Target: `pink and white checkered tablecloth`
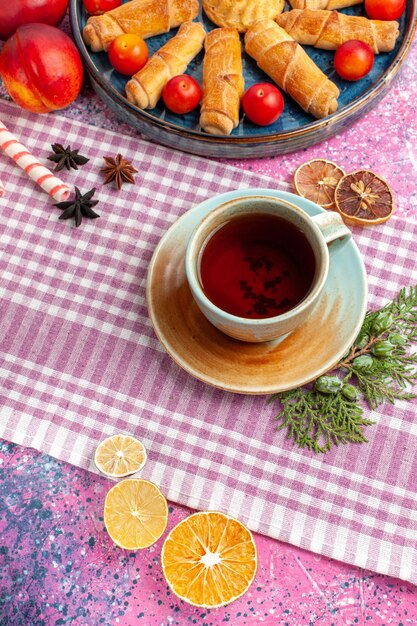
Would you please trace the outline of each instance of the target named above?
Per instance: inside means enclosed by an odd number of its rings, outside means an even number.
[[[258,187],[277,188],[277,181],[218,163],[180,153],[132,137],[122,136],[57,116],[32,116],[1,100],[0,118],[46,165],[52,140],[77,148],[91,160],[77,171],[61,171],[61,178],[85,191],[97,187],[99,220],[84,220],[80,228],[59,220],[60,210],[4,155],[0,155],[0,173],[8,192],[0,201],[0,436],[93,470],[92,455],[100,439],[115,432],[129,432],[143,440],[150,458],[141,475],[159,484],[168,499],[198,509],[220,509],[236,516],[256,531],[302,547],[350,563],[417,583],[417,453],[416,402],[384,405],[371,416],[378,423],[367,429],[369,444],[341,446],[321,457],[294,447],[275,427],[274,410],[265,397],[230,394],[205,385],[182,371],[161,348],[149,321],[145,299],[147,268],[157,242],[178,216],[208,197],[237,188]],[[353,233],[368,270],[370,308],[377,308],[396,295],[401,287],[417,283],[417,223],[396,217],[376,228]],[[103,156],[115,156],[119,151],[137,167],[136,185],[124,185],[121,191],[102,183]]]

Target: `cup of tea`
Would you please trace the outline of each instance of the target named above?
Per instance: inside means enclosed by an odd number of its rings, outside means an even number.
[[[241,197],[225,202],[207,214],[195,228],[188,241],[185,261],[187,279],[194,299],[205,317],[217,328],[233,338],[248,342],[262,342],[282,338],[304,323],[320,299],[328,274],[330,261],[328,243],[336,239],[350,236],[351,232],[336,212],[325,212],[311,216],[291,202],[274,197],[257,195]]]

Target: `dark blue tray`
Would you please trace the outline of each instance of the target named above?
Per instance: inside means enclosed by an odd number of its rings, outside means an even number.
[[[105,52],[93,53],[83,42],[81,33],[88,17],[81,0],[70,0],[71,25],[76,43],[84,62],[93,88],[117,116],[147,136],[161,143],[187,152],[224,158],[251,158],[276,155],[294,151],[317,143],[351,126],[353,122],[370,110],[389,88],[409,50],[416,28],[416,0],[407,0],[407,8],[400,20],[400,33],[393,52],[375,55],[374,66],[369,74],[360,81],[350,82],[340,79],[335,72],[333,65],[334,52],[321,50],[306,46],[305,50],[328,77],[339,86],[340,91],[338,111],[323,120],[316,120],[304,111],[289,97],[284,94],[285,104],[283,114],[274,124],[264,127],[253,125],[243,114],[239,125],[228,137],[215,137],[202,132],[199,126],[199,109],[182,116],[173,114],[165,108],[161,100],[153,110],[142,111],[128,102],[124,94],[124,87],[128,79],[112,69]],[[246,88],[255,83],[263,81],[273,82],[257,66],[253,59],[243,52],[243,68]],[[175,29],[166,34],[146,39],[151,55],[176,33]],[[196,78],[201,85],[203,53],[202,51],[189,66],[187,72]],[[197,19],[203,23],[207,31],[215,27],[200,8],[200,13]],[[365,14],[362,4],[343,11],[352,14]]]

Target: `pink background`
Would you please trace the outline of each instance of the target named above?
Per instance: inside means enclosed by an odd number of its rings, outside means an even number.
[[[253,586],[245,596],[228,607],[207,611],[187,606],[168,593],[158,562],[160,543],[141,553],[127,553],[113,546],[103,529],[102,510],[103,495],[110,485],[107,480],[28,449],[3,443],[0,447],[0,534],[0,624],[50,625],[57,624],[91,625],[108,624],[162,626],[173,624],[222,625],[282,624],[286,625],[417,624],[417,595],[413,585],[330,560],[257,535],[256,540],[259,551],[259,570]],[[371,169],[388,180],[394,190],[397,213],[416,219],[417,140],[417,75],[417,48],[414,44],[398,78],[385,98],[364,118],[342,134],[311,148],[280,157],[228,162],[290,183],[295,168],[304,161],[318,157],[330,158],[348,171],[362,168]],[[81,95],[62,115],[129,134],[133,131],[115,119],[86,84]],[[169,519],[169,529],[190,511],[172,504]],[[1,97],[7,97],[2,86]]]

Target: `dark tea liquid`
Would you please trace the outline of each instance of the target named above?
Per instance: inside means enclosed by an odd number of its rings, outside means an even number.
[[[208,239],[203,248],[200,261],[200,281],[205,294],[215,305],[227,312],[237,316],[254,319],[271,317],[282,314],[296,306],[307,294],[312,284],[315,272],[315,257],[310,244],[303,233],[294,225],[281,218],[265,214],[258,214],[234,218],[221,227]]]

